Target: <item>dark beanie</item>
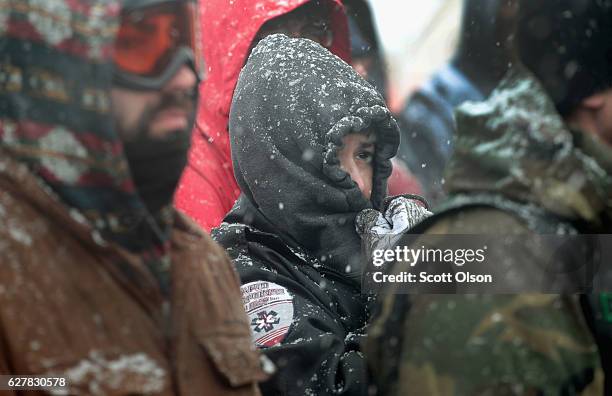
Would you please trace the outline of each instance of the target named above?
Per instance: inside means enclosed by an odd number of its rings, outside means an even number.
[[[585,98],[612,86],[612,0],[522,0],[517,35],[517,41],[521,60],[539,79],[554,101],[558,111],[564,116],[568,114]]]

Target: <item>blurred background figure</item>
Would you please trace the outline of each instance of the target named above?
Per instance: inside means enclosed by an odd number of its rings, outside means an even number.
[[[494,278],[503,279],[506,265],[517,285],[530,286],[529,291],[545,290],[545,284],[534,285],[534,279],[552,280],[551,263],[564,270],[603,263],[595,244],[576,242],[567,251],[550,242],[531,243],[531,237],[538,234],[557,235],[608,234],[612,228],[612,22],[612,1],[549,0],[521,1],[516,38],[521,62],[517,61],[485,102],[464,104],[455,112],[457,123],[455,146],[447,171],[449,195],[442,208],[411,232],[443,235],[428,246],[434,248],[448,247],[453,234],[496,235],[502,239],[510,235],[522,235],[526,238],[488,251],[487,260],[495,264],[491,272]],[[612,325],[609,294],[546,294],[466,295],[416,294],[409,297],[387,290],[380,317],[369,330],[369,361],[381,394],[409,394],[470,395],[474,394],[517,395],[537,394],[612,395],[611,380]],[[578,286],[586,271],[569,272],[576,275],[566,291]],[[407,269],[404,263],[397,263],[394,273]],[[511,60],[517,53],[511,50],[508,55]],[[456,284],[458,292],[468,289]]]
[[[387,87],[388,82],[386,62],[372,11],[367,0],[347,0],[343,2],[346,9],[350,36],[351,64],[356,71],[379,91],[388,103]],[[420,183],[410,171],[403,161],[393,158],[393,172],[388,183],[389,195],[397,195],[406,193],[421,194],[422,190]]]
[[[480,101],[487,97],[508,68],[507,48],[512,39],[512,17],[516,11],[515,2],[504,0],[483,1],[479,0],[465,0],[459,41],[454,55],[450,62],[440,69],[417,91],[409,97],[399,116],[402,132],[402,139],[399,156],[417,177],[423,186],[426,197],[434,204],[443,197],[443,172],[451,153],[455,125],[453,113],[455,107],[466,101]]]
[[[241,0],[209,0],[201,2],[205,61],[208,66],[207,80],[200,86],[201,100],[193,136],[189,160],[175,197],[176,206],[195,220],[207,231],[219,225],[238,197],[240,190],[235,180],[232,166],[228,132],[228,119],[233,92],[241,69],[245,63],[252,48],[265,36],[275,33],[283,33],[292,37],[302,37],[314,40],[346,61],[350,61],[349,35],[345,11],[339,0],[267,0],[263,1]]]
[[[584,130],[583,120],[587,118],[577,115],[575,111],[585,99],[594,92],[612,87],[612,31],[612,0],[587,1],[575,0],[557,0],[555,7],[551,6],[551,0],[533,2],[522,0],[521,5],[520,18],[516,38],[521,60],[541,81],[554,102],[559,113]],[[604,142],[612,144],[612,133],[597,133]],[[611,113],[603,113],[600,118],[610,117]]]
[[[373,15],[367,0],[347,0],[342,2],[346,8],[350,37],[351,59],[351,64],[356,71],[365,79],[369,82],[387,99],[386,91],[388,82],[387,73],[383,50],[381,44]]]

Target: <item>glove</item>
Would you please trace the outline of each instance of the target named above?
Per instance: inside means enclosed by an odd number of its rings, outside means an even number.
[[[387,206],[386,210],[382,213],[373,209],[366,209],[360,212],[356,218],[356,230],[362,238],[374,238],[391,237],[396,241],[407,231],[424,219],[433,214],[425,207],[415,201],[421,197],[415,199],[404,196],[398,196],[392,198]],[[393,237],[398,235],[398,239]]]
[[[362,242],[362,254],[366,261],[362,267],[367,270],[362,273],[362,288],[371,292],[375,292],[368,280],[368,270],[374,268],[371,266],[373,255],[375,250],[382,250],[393,249],[405,233],[421,221],[433,214],[427,208],[418,203],[418,201],[424,202],[423,198],[411,196],[399,196],[391,198],[383,213],[373,209],[365,209],[358,214],[355,221],[356,231],[360,235]],[[371,302],[375,300],[375,297],[371,296]],[[366,304],[367,307],[372,304]]]

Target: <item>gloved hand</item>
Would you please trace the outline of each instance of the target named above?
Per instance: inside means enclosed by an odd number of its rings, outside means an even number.
[[[366,209],[360,212],[356,218],[356,229],[362,238],[367,237],[387,237],[400,236],[413,227],[422,220],[433,214],[427,209],[416,201],[426,202],[422,199],[411,196],[397,196],[391,198],[383,213],[373,209]]]
[[[420,201],[426,204],[425,200],[420,197],[412,196],[395,196],[385,201],[388,202],[383,213],[373,209],[365,209],[358,214],[355,221],[356,229],[362,240],[362,254],[366,262],[361,268],[367,269],[361,274],[367,278],[362,278],[362,287],[370,288],[370,283],[364,283],[363,280],[367,280],[369,271],[373,269],[372,265],[371,267],[374,250],[382,250],[393,249],[405,233],[418,223],[433,214],[426,208],[417,202]],[[368,290],[364,290],[365,294],[368,294]],[[369,290],[369,292],[375,292],[375,290]]]

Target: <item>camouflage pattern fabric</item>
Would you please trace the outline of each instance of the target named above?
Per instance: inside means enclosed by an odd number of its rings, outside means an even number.
[[[401,325],[403,341],[390,339],[389,343],[402,346],[396,373],[377,371],[376,367],[385,367],[387,359],[369,363],[381,385],[381,394],[398,395],[603,395],[603,374],[599,365],[597,348],[582,317],[577,296],[537,295],[520,295],[480,296],[430,296],[415,299],[407,316]],[[384,324],[388,322],[397,298],[406,299],[406,295],[389,295],[384,302],[383,315],[369,333],[373,340],[388,336]],[[365,353],[370,353],[378,347],[371,343]],[[378,375],[387,375],[386,382]]]
[[[365,349],[373,381],[381,395],[437,395],[441,396],[480,395],[605,395],[600,349],[585,313],[585,299],[576,295],[570,296],[535,294],[509,295],[395,295],[391,293],[381,298]],[[465,207],[435,214],[423,231],[429,234],[493,233],[501,235],[536,232],[539,224],[557,224],[559,232],[575,227],[579,232],[609,232],[612,161],[612,150],[589,136],[567,129],[540,85],[527,71],[518,68],[512,71],[486,102],[465,105],[457,112],[458,132],[456,149],[447,177],[450,194],[466,196]],[[515,262],[528,282],[530,265],[537,266],[539,257],[545,257],[547,252],[530,252],[526,255],[499,252]],[[469,197],[483,193],[499,197],[499,203],[470,207]],[[533,262],[518,262],[517,257],[533,257]],[[520,214],[521,207],[539,208]],[[516,203],[513,208],[504,205],[508,200]],[[403,271],[397,265],[393,272]]]

